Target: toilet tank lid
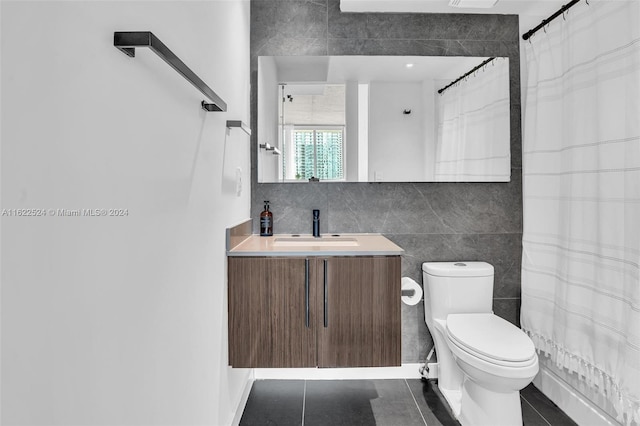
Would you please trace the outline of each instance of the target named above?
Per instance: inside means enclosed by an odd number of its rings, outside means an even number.
[[[460,261],[458,262],[426,262],[422,264],[423,271],[430,275],[448,277],[460,277],[462,276],[469,277],[492,276],[494,273],[494,269],[492,265],[486,262],[474,261]]]

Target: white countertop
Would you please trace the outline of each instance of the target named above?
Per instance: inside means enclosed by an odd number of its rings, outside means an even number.
[[[342,234],[336,235],[329,234],[323,235],[318,239],[309,234],[275,234],[269,237],[262,237],[258,235],[251,235],[231,249],[226,250],[228,256],[345,256],[386,256],[401,255],[405,251],[385,237],[379,234]]]

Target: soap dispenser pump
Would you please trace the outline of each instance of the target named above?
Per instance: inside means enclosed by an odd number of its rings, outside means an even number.
[[[265,199],[264,204],[264,209],[260,215],[260,236],[273,236],[273,215],[269,208],[269,201]]]

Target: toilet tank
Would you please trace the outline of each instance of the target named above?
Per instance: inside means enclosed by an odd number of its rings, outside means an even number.
[[[448,314],[457,313],[492,313],[494,267],[490,263],[473,261],[471,262],[426,262],[422,264],[423,274],[423,285],[425,293],[425,318],[428,325],[432,319],[446,319]]]

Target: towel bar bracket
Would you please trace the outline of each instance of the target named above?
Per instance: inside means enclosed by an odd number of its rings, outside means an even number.
[[[209,112],[220,111],[226,111],[226,109],[221,109],[217,104],[213,103],[207,103],[203,100],[201,103],[201,108]]]
[[[121,47],[116,46],[117,48],[128,56],[133,58],[134,56],[135,58],[135,48],[131,48]]]
[[[228,129],[236,128],[240,128],[242,130],[250,136],[251,136],[251,130],[248,125],[243,122],[239,120],[227,120],[226,125]]]

